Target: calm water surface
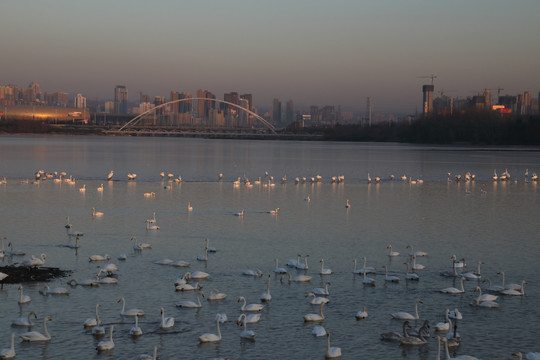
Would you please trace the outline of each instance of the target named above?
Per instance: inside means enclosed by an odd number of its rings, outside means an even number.
[[[458,330],[464,340],[455,355],[469,354],[484,359],[511,359],[514,351],[539,351],[539,298],[538,183],[524,181],[525,168],[531,173],[540,171],[538,149],[455,148],[390,144],[248,141],[148,138],[0,136],[0,178],[7,177],[7,184],[0,186],[1,208],[0,235],[28,254],[24,257],[4,257],[2,265],[20,262],[27,257],[47,253],[46,265],[74,271],[70,277],[53,280],[48,286],[69,288],[69,297],[41,296],[41,283],[24,284],[25,293],[32,297],[30,304],[19,306],[17,285],[5,285],[0,294],[0,349],[9,347],[10,333],[21,334],[28,329],[10,327],[10,319],[36,310],[38,317],[34,330],[42,331],[42,317],[51,316],[48,328],[53,340],[43,344],[15,342],[16,358],[29,359],[133,359],[157,346],[159,359],[210,359],[221,356],[236,359],[264,359],[279,358],[324,359],[327,339],[310,335],[314,324],[303,322],[303,314],[318,312],[304,294],[330,280],[330,303],[324,309],[324,327],[332,333],[332,345],[342,348],[343,358],[436,359],[437,340],[415,349],[379,341],[379,333],[401,330],[401,322],[390,318],[390,313],[401,311],[414,312],[414,301],[421,299],[419,324],[426,318],[432,325],[444,319],[445,308],[457,308],[464,314]],[[483,277],[500,284],[499,270],[506,272],[506,283],[526,280],[525,297],[499,297],[500,309],[478,309],[470,306],[476,284],[485,289],[488,283],[466,281],[464,295],[442,295],[439,289],[460,284],[438,274],[451,268],[451,254],[465,258],[471,271],[481,259]],[[175,292],[173,282],[186,271],[206,270],[211,278],[201,281],[205,295],[215,288],[229,295],[221,302],[202,301],[201,309],[177,309],[176,301],[197,299],[194,293]],[[256,304],[266,288],[267,274],[271,275],[272,302],[266,304],[259,323],[247,326],[256,332],[256,342],[241,341],[235,320],[240,313],[239,295]],[[67,286],[69,279],[83,280],[94,276],[104,264],[88,262],[89,255],[107,253],[118,267],[118,284],[93,288]],[[283,264],[297,254],[308,255],[310,283],[283,283],[273,272],[275,257]],[[114,324],[115,350],[99,354],[94,350],[99,340],[81,325],[86,318],[93,316],[96,303],[101,303],[100,316],[106,326]],[[403,281],[409,244],[430,254],[416,261],[426,266],[418,283]],[[352,274],[353,260],[365,257],[377,268],[376,287],[363,287],[361,276]],[[75,185],[45,181],[37,184],[22,182],[38,170],[66,172],[76,178]],[[144,333],[137,339],[128,335],[134,319],[120,317],[119,297],[125,297],[127,308],[139,307],[147,312],[138,322]],[[221,326],[222,342],[199,346],[198,336],[207,332],[217,333],[214,319],[217,312],[227,314],[229,321]],[[245,175],[253,181],[266,172],[275,177],[275,186],[233,187],[232,181]],[[68,215],[75,230],[84,232],[77,250],[64,246],[74,242],[64,227]],[[468,183],[447,182],[447,172],[465,174],[469,170],[478,180]],[[160,330],[160,308],[177,320],[172,330]],[[217,250],[206,263],[195,260],[204,250],[206,237]],[[189,269],[154,264],[162,258],[192,262]],[[500,173],[507,168],[513,181],[494,183],[491,179],[494,168]],[[402,279],[399,284],[385,284],[383,265]],[[294,177],[309,177],[321,174],[322,183],[294,184]],[[388,174],[424,179],[423,184],[388,180]],[[130,237],[152,245],[152,249],[135,252]],[[184,178],[181,184],[160,180],[160,171]],[[145,222],[155,211],[159,230],[145,229]],[[245,269],[260,269],[265,275],[257,279],[241,275]],[[318,274],[322,257],[334,273],[323,277]],[[370,317],[358,322],[354,315],[366,305]],[[367,184],[367,173],[384,178],[380,184]],[[330,184],[330,176],[345,175],[344,184]],[[402,255],[391,259],[387,255],[387,244]],[[137,173],[137,182],[127,182],[127,172]],[[92,206],[105,215],[92,219]],[[115,171],[114,181],[104,180],[110,169]],[[126,262],[115,259],[120,253],[128,254]],[[286,174],[288,182],[282,186],[278,180]],[[224,173],[224,181],[217,182],[217,173]],[[267,212],[280,207],[279,216]],[[244,209],[244,218],[233,215]],[[290,270],[293,277],[304,272]],[[343,206],[348,198],[352,208]],[[142,196],[153,191],[156,197]],[[188,201],[194,209],[187,212]],[[96,191],[103,182],[104,191]]]

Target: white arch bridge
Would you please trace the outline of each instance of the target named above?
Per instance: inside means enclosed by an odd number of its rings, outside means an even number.
[[[149,127],[141,124],[146,116],[152,114],[157,115],[158,110],[166,108],[177,103],[197,101],[207,101],[226,104],[229,106],[236,108],[252,116],[274,135],[277,135],[276,128],[266,120],[254,112],[248,109],[233,103],[224,100],[214,99],[196,97],[194,98],[188,98],[173,100],[157,106],[138,115],[129,121],[117,130],[116,133],[127,133],[136,129],[145,128]],[[181,114],[180,112],[175,114]]]

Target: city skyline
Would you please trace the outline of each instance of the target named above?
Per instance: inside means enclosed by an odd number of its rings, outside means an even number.
[[[373,100],[374,110],[407,114],[422,110],[422,85],[431,83],[429,79],[419,77],[435,74],[435,90],[462,97],[478,95],[486,88],[504,88],[504,94],[517,94],[526,91],[538,93],[540,78],[537,62],[540,51],[535,45],[540,28],[535,16],[540,12],[540,2],[525,0],[517,6],[501,1],[488,1],[437,3],[422,1],[373,3],[368,1],[310,2],[306,1],[261,3],[234,0],[221,7],[207,2],[184,4],[165,0],[158,5],[137,1],[77,3],[62,0],[45,3],[35,1],[6,3],[3,7],[4,18],[0,26],[5,32],[17,28],[15,35],[1,39],[3,52],[2,83],[26,84],[35,81],[50,89],[83,94],[89,101],[111,99],[111,88],[122,83],[130,90],[130,102],[138,92],[168,97],[171,90],[193,92],[197,89],[208,89],[219,96],[234,91],[254,94],[254,104],[271,107],[274,97],[284,102],[292,98],[296,107],[329,104],[359,111],[364,108],[367,96]],[[22,27],[17,23],[24,18],[27,25]]]

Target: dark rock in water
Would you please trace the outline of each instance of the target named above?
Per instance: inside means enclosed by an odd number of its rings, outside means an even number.
[[[68,270],[62,270],[58,268],[46,267],[31,267],[15,266],[11,265],[11,266],[0,267],[0,271],[8,275],[5,279],[1,281],[2,284],[25,283],[23,282],[41,281],[39,282],[47,281],[59,277],[65,277],[72,273]]]

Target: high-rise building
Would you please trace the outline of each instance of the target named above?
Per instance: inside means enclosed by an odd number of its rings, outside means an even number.
[[[291,99],[286,102],[286,123],[289,124],[293,123],[295,121],[294,104],[293,100]]]
[[[82,94],[78,93],[75,98],[74,101],[74,107],[79,109],[83,109],[86,108],[86,99]]]
[[[224,93],[224,101],[237,105],[239,105],[239,94],[236,92],[232,92],[228,93]],[[233,116],[238,114],[238,108],[225,104],[222,103],[221,109],[224,110],[225,115],[233,115]]]
[[[430,115],[433,111],[433,101],[434,85],[423,85],[422,89],[423,93],[423,115]]]
[[[253,111],[253,105],[252,94],[242,94],[244,95],[240,95],[240,98],[248,101],[248,109],[251,111]]]
[[[197,98],[199,98],[202,100],[197,100],[197,112],[200,118],[208,118],[209,110],[215,108],[215,104],[214,101],[204,100],[201,99],[216,99],[215,95],[210,92],[211,91],[203,90],[197,90]]]
[[[115,106],[115,113],[123,114],[127,114],[128,112],[128,92],[126,86],[122,85],[117,85],[115,88],[115,100],[114,98]]]
[[[272,118],[274,125],[279,126],[281,125],[282,119],[282,114],[281,103],[278,98],[274,98],[273,103],[272,114]]]

